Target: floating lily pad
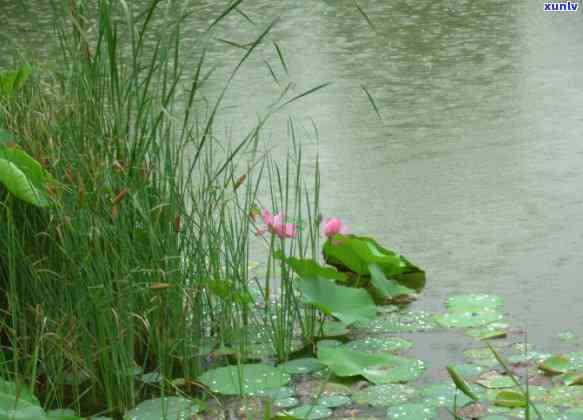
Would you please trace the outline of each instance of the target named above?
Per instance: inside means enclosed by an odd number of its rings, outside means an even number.
[[[362,339],[353,341],[347,344],[348,347],[353,350],[369,353],[388,352],[396,354],[404,352],[411,348],[414,344],[410,341],[399,337],[368,337]]]
[[[270,398],[276,400],[294,396],[295,392],[293,388],[286,386],[283,387],[258,390],[257,396],[262,397]]]
[[[569,359],[569,370],[574,371],[583,371],[583,352],[573,352],[565,354],[565,358]]]
[[[558,374],[567,372],[569,370],[570,360],[565,357],[561,356],[553,356],[548,358],[539,364],[539,368],[544,371],[551,374]]]
[[[404,382],[415,379],[423,374],[424,370],[423,362],[416,360],[393,355],[388,353],[370,354],[359,352],[344,346],[336,348],[320,348],[318,352],[318,357],[320,361],[328,366],[337,376],[346,377],[361,375],[373,383],[380,384],[395,382]]]
[[[41,420],[45,420],[46,418],[44,411],[41,407],[26,400],[21,398],[16,400],[15,396],[10,394],[0,393],[0,418],[5,419]]]
[[[7,381],[0,378],[0,393],[11,395],[20,400],[26,401],[34,405],[40,406],[41,405],[37,397],[32,393],[28,387],[22,384],[18,385],[11,381]]]
[[[513,408],[526,407],[527,403],[526,397],[522,392],[513,390],[505,390],[497,392],[494,402],[493,400],[494,405]]]
[[[461,363],[459,364],[455,364],[451,365],[465,378],[469,379],[470,378],[476,377],[485,372],[486,367],[471,363]]]
[[[408,403],[391,407],[388,408],[386,418],[388,419],[411,420],[429,420],[434,419],[437,413],[435,408],[430,405],[422,403]]]
[[[299,405],[299,401],[297,398],[293,397],[288,397],[280,399],[273,401],[273,405],[278,408],[286,408],[284,409],[295,407]]]
[[[263,390],[273,388],[278,388],[287,384],[290,380],[290,376],[282,370],[278,368],[263,364],[243,364],[238,366],[229,366],[221,367],[207,371],[199,377],[199,381],[205,385],[213,392],[228,395],[254,395]]]
[[[336,321],[326,320],[323,325],[323,337],[332,337],[343,336],[349,334],[349,330],[344,323]]]
[[[508,356],[507,361],[512,364],[523,363],[531,361],[535,363],[540,363],[546,359],[552,356],[552,354],[539,352],[535,351],[520,354],[516,354]]]
[[[487,388],[493,389],[504,388],[511,388],[516,386],[513,380],[510,376],[501,374],[495,371],[490,371],[492,372],[487,372],[481,375],[479,379],[475,382]]]
[[[579,372],[574,372],[576,373],[567,373],[563,375],[562,379],[565,385],[569,386],[576,385],[583,385],[583,373]]]
[[[473,401],[473,400],[461,392],[457,390],[456,386],[451,381],[441,382],[429,385],[421,389],[421,395],[424,397],[426,402],[436,407],[452,407],[454,404],[454,399],[457,406],[462,406]],[[483,392],[479,387],[469,384],[470,387],[473,393],[478,395]]]
[[[495,322],[486,326],[487,327],[470,329],[466,331],[466,335],[474,338],[480,340],[486,340],[503,338],[507,337],[507,324]],[[503,324],[503,327],[499,326]]]
[[[435,315],[434,320],[440,325],[447,328],[462,328],[477,327],[501,320],[503,317],[501,313],[489,310],[476,312],[466,312],[462,311],[450,312]]]
[[[565,411],[564,414],[565,420],[583,420],[583,408],[576,408],[574,409],[570,409]]]
[[[199,410],[198,406],[191,401],[187,399],[179,397],[165,397],[148,400],[141,403],[127,413],[124,417],[125,420],[161,420],[165,419],[172,420],[187,420],[191,418],[193,414],[196,414]]]
[[[291,374],[306,374],[321,370],[327,367],[316,358],[301,358],[286,362],[280,365],[280,368],[285,372]]]
[[[549,391],[549,396],[546,401],[547,404],[551,406],[563,406],[573,408],[583,408],[583,386],[579,386],[562,386],[554,388]]]
[[[344,406],[349,404],[352,402],[349,396],[343,395],[331,395],[327,396],[322,396],[317,402],[318,405],[324,406],[330,408],[334,408]]]
[[[329,339],[325,339],[317,342],[318,347],[338,347],[343,345],[344,344],[342,341]]]
[[[329,418],[332,414],[332,411],[328,408],[323,406],[315,405],[307,405],[305,406],[300,406],[290,410],[286,410],[286,414],[293,417],[297,419],[307,419],[312,420]]]
[[[405,385],[397,384],[384,384],[369,387],[353,394],[352,399],[356,404],[365,405],[369,405],[375,407],[389,407],[389,406],[402,404],[418,396],[416,389]]]
[[[450,312],[458,311],[465,312],[478,312],[486,310],[494,310],[503,306],[503,302],[501,298],[495,295],[481,294],[467,294],[463,295],[458,295],[449,297],[444,304]]]
[[[375,334],[383,333],[382,334],[405,332],[414,332],[427,331],[437,328],[433,318],[433,315],[424,311],[411,311],[409,312],[405,312],[387,313],[384,317],[376,319],[366,325],[356,324],[355,327],[365,332]]]

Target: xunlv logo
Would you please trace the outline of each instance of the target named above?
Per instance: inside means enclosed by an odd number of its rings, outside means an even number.
[[[578,2],[574,2],[568,1],[570,2],[544,2],[544,11],[559,12],[576,12],[578,8]]]

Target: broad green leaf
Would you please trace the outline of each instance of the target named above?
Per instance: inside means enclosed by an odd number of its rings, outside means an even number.
[[[0,73],[0,95],[10,96],[22,88],[30,76],[32,72],[32,67],[29,65],[24,65],[17,70],[13,70],[5,71]]]
[[[42,406],[41,405],[38,399],[30,390],[27,386],[21,384],[19,385],[11,381],[7,381],[0,378],[0,393],[13,395],[15,398],[24,400],[34,405]]]
[[[395,354],[401,353],[407,351],[413,346],[412,342],[400,337],[368,337],[358,340],[352,341],[346,344],[349,348],[353,350],[371,354],[374,354],[382,352],[387,352]]]
[[[383,384],[381,385],[371,386],[362,390],[358,391],[352,395],[352,398],[355,403],[361,405],[370,405],[374,407],[386,407],[394,405],[399,405],[417,397],[417,391],[413,388],[409,386],[398,384]]]
[[[45,184],[46,174],[38,162],[32,158],[23,151],[18,149],[2,148],[0,151],[0,184],[3,184],[7,190],[19,199],[40,207],[48,206],[49,202],[45,192],[46,188]]]
[[[481,312],[465,312],[459,311],[453,312],[449,312],[442,314],[435,315],[435,321],[441,326],[449,328],[462,328],[477,327],[489,324],[490,323],[498,321],[504,317],[500,313],[490,310],[486,310]]]
[[[286,410],[285,414],[294,418],[303,420],[304,419],[311,420],[324,419],[328,418],[332,415],[332,411],[328,408],[323,406],[317,405],[308,405],[304,406],[300,406],[290,410]]]
[[[400,382],[404,382],[415,379],[422,375],[424,371],[423,361],[415,360],[393,355],[388,353],[368,354],[353,350],[345,346],[339,347],[327,347],[319,348],[318,353],[318,357],[321,362],[327,365],[334,374],[341,377],[362,376],[376,384],[382,384]]]
[[[275,253],[276,258],[286,261],[295,273],[302,278],[310,278],[321,277],[335,280],[341,282],[346,282],[348,278],[346,274],[337,271],[331,268],[322,266],[312,259],[302,259],[291,257],[286,258],[280,250]]]
[[[371,284],[380,297],[384,299],[393,299],[399,296],[415,294],[415,290],[403,286],[391,279],[386,277],[383,271],[378,264],[369,264],[368,268],[371,275]]]
[[[300,358],[298,359],[292,360],[284,363],[278,366],[285,372],[291,374],[306,374],[314,372],[325,368],[327,367],[316,358]]]
[[[475,401],[479,400],[479,397],[474,393],[469,385],[462,376],[453,365],[446,366],[446,368],[450,376],[456,387],[468,397]]]
[[[15,396],[10,394],[0,393],[0,419],[11,420],[46,420],[47,418],[43,409],[39,406],[23,399],[16,400]]]
[[[553,406],[558,406],[583,408],[583,386],[577,385],[575,386],[561,386],[553,388],[549,391],[549,396],[546,400],[546,404]]]
[[[395,312],[387,313],[366,325],[357,324],[354,328],[370,334],[382,334],[404,332],[412,332],[427,331],[435,329],[436,325],[433,314],[423,311],[408,311],[406,312]]]
[[[190,400],[179,397],[164,397],[144,401],[131,410],[124,416],[124,420],[189,420],[199,411],[199,407]]]
[[[508,407],[515,408],[522,407],[526,407],[527,403],[526,397],[521,392],[512,390],[505,390],[497,393],[495,399],[493,403],[498,406]]]
[[[296,281],[296,286],[303,294],[305,302],[316,307],[327,315],[333,316],[348,325],[358,321],[366,323],[374,319],[376,315],[376,308],[373,300],[369,293],[363,289],[358,289],[336,285],[332,280],[320,277],[313,278],[301,278]]]
[[[569,386],[576,385],[583,385],[583,373],[577,372],[573,373],[566,373],[562,378],[565,385]]]
[[[507,388],[512,388],[516,386],[514,381],[511,376],[507,375],[503,375],[496,371],[490,371],[492,372],[487,372],[481,375],[479,379],[475,381],[477,383],[485,387],[490,389]]]
[[[446,382],[440,382],[429,385],[421,389],[421,394],[425,399],[426,402],[436,407],[453,407],[454,401],[458,407],[473,401],[475,401],[459,391],[454,383],[448,381]],[[479,387],[468,384],[473,393],[477,395],[481,392],[483,392]]]
[[[389,250],[382,247],[372,238],[349,235],[337,235],[336,237],[328,241],[324,244],[323,251],[324,257],[327,263],[337,268],[341,271],[351,271],[362,276],[370,276],[369,264],[377,264],[386,276],[397,281],[404,286],[418,291],[424,287],[425,283],[425,276],[424,272],[404,258]]]
[[[330,408],[335,408],[345,406],[352,402],[351,398],[345,395],[341,395],[337,394],[338,395],[329,395],[320,397],[317,402],[319,406],[320,405]]]
[[[458,295],[449,297],[444,304],[450,312],[458,311],[469,312],[480,312],[488,309],[493,310],[500,308],[503,304],[502,300],[499,296],[484,294],[467,294],[463,295]]]
[[[285,385],[289,382],[290,378],[289,374],[285,373],[282,369],[263,364],[243,364],[238,366],[234,365],[230,366],[221,367],[207,371],[199,377],[199,381],[206,386],[213,392],[228,395],[257,395],[260,391],[273,388],[278,388]]]
[[[425,402],[423,403],[408,403],[388,408],[386,416],[386,419],[411,420],[430,420],[436,418],[437,413],[436,408]]]
[[[566,357],[560,356],[553,356],[548,358],[539,364],[539,369],[551,374],[558,374],[567,372],[569,369],[570,361]]]

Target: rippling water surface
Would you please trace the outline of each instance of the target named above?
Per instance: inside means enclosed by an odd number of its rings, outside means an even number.
[[[583,335],[583,164],[583,15],[549,16],[542,13],[542,2],[531,0],[359,1],[374,25],[372,29],[350,0],[248,1],[240,7],[249,20],[238,13],[230,17],[215,31],[215,37],[243,44],[252,41],[273,19],[280,17],[269,38],[279,45],[286,59],[287,74],[270,42],[262,46],[234,80],[220,116],[220,124],[229,128],[233,139],[241,138],[287,83],[294,82],[296,94],[326,82],[333,82],[325,89],[289,107],[273,119],[266,132],[276,148],[282,140],[286,118],[291,115],[299,125],[309,129],[314,121],[319,130],[322,179],[322,203],[326,214],[344,217],[355,232],[374,235],[384,244],[401,252],[428,271],[428,287],[416,308],[441,310],[443,298],[454,293],[485,292],[501,295],[517,326],[527,328],[531,342],[550,348],[558,331],[569,329]],[[11,64],[18,44],[27,54],[52,62],[57,41],[51,31],[54,16],[44,2],[0,0],[0,65]],[[184,58],[195,66],[197,40],[227,1],[194,1],[194,14],[185,21]],[[214,39],[209,50],[209,64],[217,67],[204,92],[215,97],[243,52]],[[457,342],[426,336],[427,346],[418,346],[416,354],[442,364],[459,348]],[[382,118],[377,116],[363,89],[363,84],[374,99]],[[266,63],[270,65],[280,84],[275,81]],[[307,152],[315,153],[306,139]]]

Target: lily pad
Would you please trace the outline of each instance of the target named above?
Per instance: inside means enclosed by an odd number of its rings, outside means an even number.
[[[179,397],[163,397],[144,401],[128,412],[124,417],[125,420],[188,420],[199,411],[199,407],[191,401],[187,399]]]
[[[498,392],[494,401],[493,400],[494,405],[506,407],[516,408],[521,407],[526,407],[527,403],[526,397],[522,392],[513,390],[506,390]]]
[[[297,398],[293,397],[288,397],[280,399],[273,401],[273,405],[278,408],[283,408],[285,409],[295,407],[299,405],[299,401]]]
[[[278,368],[263,364],[243,364],[238,366],[229,366],[221,367],[207,371],[199,377],[199,381],[206,386],[213,392],[228,395],[255,395],[260,391],[272,388],[278,388],[285,385],[289,382],[290,378],[289,374]]]
[[[483,373],[477,381],[475,382],[487,388],[491,389],[506,388],[511,388],[516,386],[516,385],[511,377],[507,375],[503,375],[498,372],[494,371]]]
[[[326,396],[322,396],[317,402],[318,405],[324,406],[330,408],[335,408],[344,406],[349,404],[353,401],[348,396],[344,395],[330,395]]]
[[[408,403],[391,407],[388,408],[386,416],[387,419],[412,420],[429,420],[434,419],[437,413],[436,409],[430,405],[422,403]]]
[[[404,352],[410,349],[414,345],[411,341],[398,337],[369,337],[357,340],[348,343],[347,345],[350,349],[372,354],[382,352],[389,352],[395,354]]]
[[[485,372],[486,367],[471,363],[461,363],[459,364],[455,364],[451,365],[465,378],[471,378],[476,377]]]
[[[569,370],[570,360],[565,357],[561,356],[553,356],[548,358],[538,365],[540,369],[550,374],[558,374],[567,372]]]
[[[462,311],[450,312],[435,315],[435,321],[440,325],[447,328],[466,328],[483,326],[493,322],[497,322],[503,318],[503,315],[497,312],[489,310],[476,312],[472,311]]]
[[[294,396],[295,392],[293,388],[286,386],[283,387],[264,389],[258,391],[256,396],[270,398],[274,400],[277,400],[285,398]]]
[[[387,313],[384,317],[376,319],[366,325],[356,324],[355,327],[367,333],[376,334],[381,334],[405,332],[413,332],[428,331],[436,328],[436,323],[434,322],[433,315],[424,311],[412,311],[406,312]]]
[[[426,402],[436,407],[452,407],[455,402],[457,406],[462,406],[473,401],[473,400],[461,392],[457,390],[456,386],[451,381],[441,382],[429,385],[421,389],[421,394],[425,399]],[[474,394],[479,395],[482,391],[479,387],[469,384],[468,384]]]
[[[318,352],[318,357],[321,362],[327,365],[337,376],[346,377],[361,375],[370,381],[376,384],[383,384],[395,382],[404,382],[415,379],[422,375],[424,371],[423,362],[414,359],[410,359],[386,353],[370,354],[359,352],[344,346],[335,348],[320,348]]]
[[[43,409],[38,405],[30,402],[22,398],[17,399],[13,394],[0,393],[0,418],[7,419],[40,420],[44,420],[47,418]]]
[[[297,407],[291,410],[286,410],[286,414],[293,417],[297,419],[307,419],[312,420],[329,418],[332,414],[332,411],[328,408],[323,406],[315,405],[306,405]]]
[[[583,408],[583,386],[562,386],[554,388],[549,391],[549,396],[546,401],[547,404],[551,406],[562,406],[572,408]]]
[[[352,394],[352,399],[356,404],[363,405],[369,405],[375,407],[387,407],[395,405],[399,405],[417,397],[417,391],[413,388],[405,385],[397,384],[383,384],[369,387]]]
[[[344,323],[336,321],[326,320],[323,325],[323,329],[322,334],[325,337],[334,337],[343,336],[349,334],[350,330],[348,329]]]
[[[486,310],[494,310],[503,306],[503,301],[499,296],[484,294],[467,294],[452,296],[446,300],[445,305],[450,312],[458,311],[465,312],[478,312]]]
[[[280,368],[285,372],[291,374],[306,374],[321,370],[327,367],[316,358],[301,358],[286,362],[280,365]]]

